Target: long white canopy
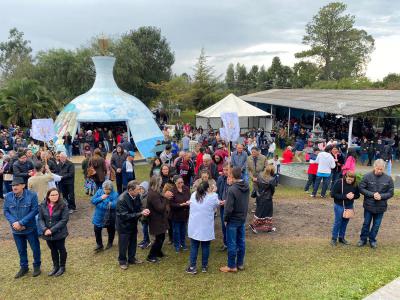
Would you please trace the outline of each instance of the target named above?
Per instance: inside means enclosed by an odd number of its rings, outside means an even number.
[[[265,117],[270,116],[270,113],[262,110],[250,104],[231,93],[227,96],[218,102],[204,110],[196,114],[197,117],[210,118],[220,118],[221,112],[237,112],[239,117]]]

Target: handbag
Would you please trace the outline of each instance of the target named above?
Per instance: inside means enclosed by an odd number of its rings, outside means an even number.
[[[88,177],[94,177],[92,176],[96,175],[96,171],[91,162],[90,160],[89,168],[88,166],[87,173]]]
[[[116,179],[116,174],[115,170],[111,167],[110,174],[110,179],[111,181],[115,181]]]
[[[107,206],[107,208],[104,216],[103,223],[103,227],[108,227],[115,222],[112,221],[115,219],[115,211],[111,209],[111,202],[109,202]]]
[[[343,204],[343,209],[344,207],[343,216],[341,216],[345,219],[350,219],[354,217],[355,216],[355,212],[353,208],[346,209],[344,205],[344,202]],[[344,179],[342,179],[342,195],[344,192],[343,183]]]

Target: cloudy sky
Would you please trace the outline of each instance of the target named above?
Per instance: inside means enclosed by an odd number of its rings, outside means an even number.
[[[253,64],[269,66],[273,56],[279,56],[284,63],[292,66],[296,61],[294,53],[306,48],[301,42],[306,23],[317,13],[318,9],[331,1],[303,0],[204,0],[198,1],[182,0],[36,0],[1,0],[0,41],[7,40],[9,28],[15,27],[24,32],[27,39],[31,40],[34,51],[60,47],[73,49],[88,42],[91,37],[103,33],[110,36],[115,36],[141,26],[157,26],[170,43],[176,59],[173,69],[175,73],[190,72],[203,46],[211,64],[215,66],[216,74],[224,74],[229,63],[241,62],[249,67]],[[376,47],[367,70],[367,76],[373,79],[380,79],[390,72],[400,73],[399,47],[400,43],[400,1],[384,0],[350,0],[345,2],[350,13],[356,15],[356,26],[364,29],[375,37]]]

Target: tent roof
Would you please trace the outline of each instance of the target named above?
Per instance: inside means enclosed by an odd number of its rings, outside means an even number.
[[[220,118],[220,114],[223,112],[237,112],[239,117],[261,117],[270,116],[270,113],[264,111],[244,101],[238,97],[231,93],[227,96],[218,102],[204,110],[196,114],[197,117],[212,118]]]
[[[396,105],[400,105],[400,90],[345,90],[311,89],[273,89],[241,96],[241,99],[251,102],[270,104],[280,106],[334,114],[349,115],[353,115]]]

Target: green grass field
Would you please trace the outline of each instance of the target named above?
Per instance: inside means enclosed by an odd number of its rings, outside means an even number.
[[[315,237],[277,238],[272,235],[247,235],[246,270],[237,274],[222,274],[217,269],[226,263],[226,253],[217,251],[221,244],[220,240],[213,241],[209,265],[209,273],[205,274],[189,275],[184,272],[188,262],[188,253],[175,254],[171,246],[163,246],[168,257],[157,264],[146,264],[129,267],[128,271],[121,271],[117,263],[117,247],[96,255],[92,252],[94,236],[86,238],[70,236],[67,240],[68,258],[66,274],[60,278],[49,278],[45,273],[51,269],[50,254],[45,243],[42,242],[43,274],[37,278],[28,276],[18,280],[12,279],[18,268],[18,257],[13,240],[1,240],[0,245],[0,299],[193,299],[361,299],[400,275],[400,254],[397,243],[386,242],[384,246],[373,252],[370,248],[344,247],[331,248],[326,239]],[[297,189],[284,187],[277,190],[278,197],[291,198],[298,197],[301,191]],[[137,166],[136,171],[139,179],[147,178],[148,166]],[[144,259],[148,251],[138,249],[138,257]],[[79,199],[89,199],[79,189],[76,194]],[[77,171],[77,182],[83,179]],[[72,226],[82,226],[76,222]]]

